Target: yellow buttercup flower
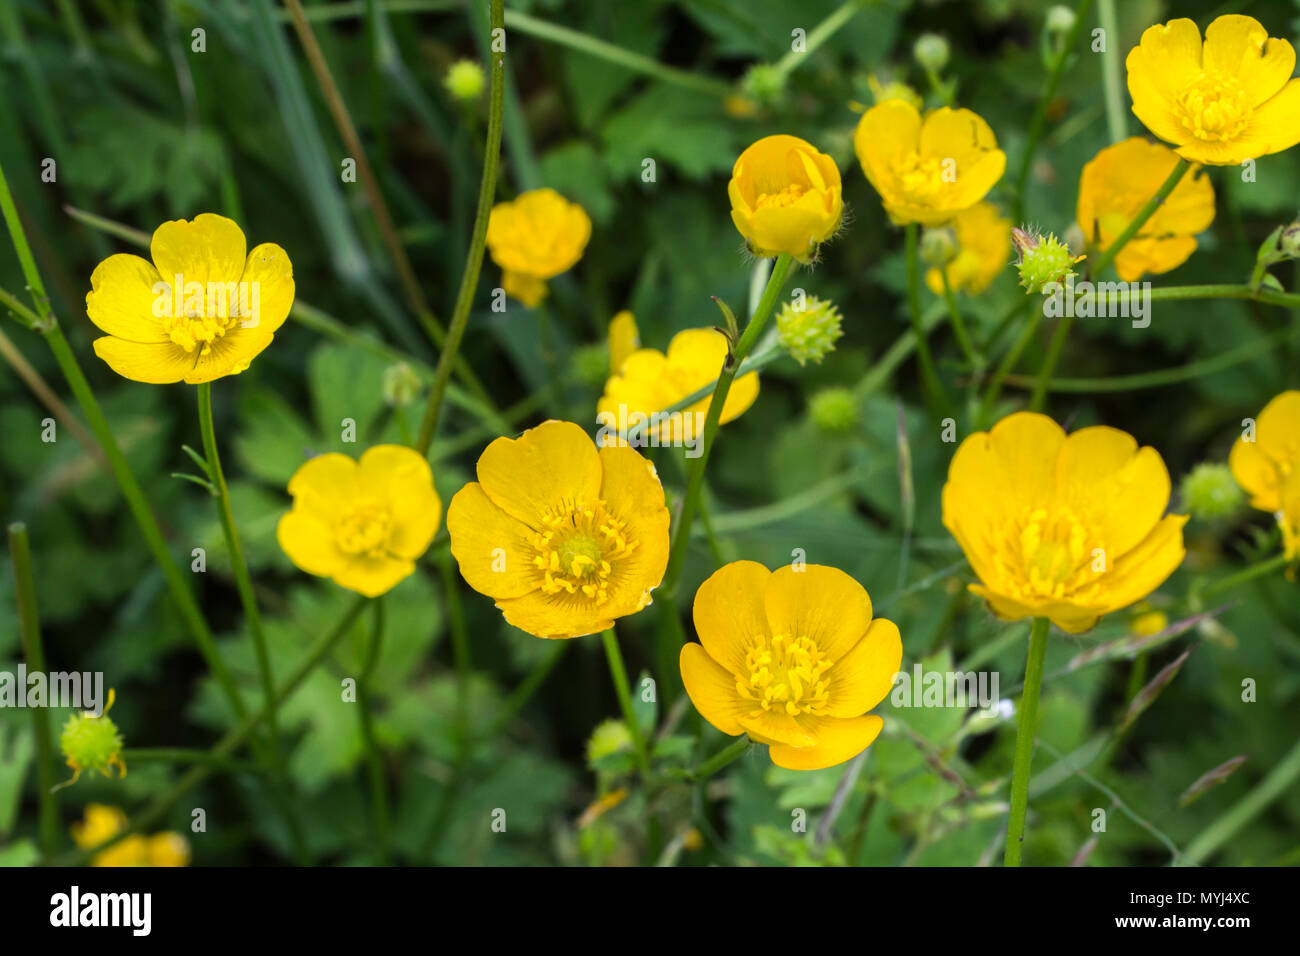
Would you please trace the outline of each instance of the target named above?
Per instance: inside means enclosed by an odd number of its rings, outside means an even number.
[[[189,844],[181,834],[169,831],[149,836],[134,833],[91,858],[92,867],[178,867],[188,865],[190,858]],[[81,849],[90,849],[114,837],[128,826],[126,815],[119,808],[94,803],[86,805],[83,821],[73,823],[70,829],[74,841]]]
[[[902,647],[898,628],[886,619],[873,619],[870,597],[859,583],[839,569],[816,565],[784,566],[772,572],[757,562],[741,561],[726,564],[701,585],[694,600],[693,617],[700,644],[685,644],[679,656],[684,687],[701,716],[723,733],[734,736],[745,734],[768,747],[772,762],[787,769],[808,770],[830,767],[853,758],[873,742],[884,725],[881,717],[865,713],[885,698],[901,665]]]
[[[497,438],[477,460],[477,482],[469,482],[452,498],[447,517],[451,550],[466,581],[477,591],[494,599],[508,623],[540,638],[568,638],[606,630],[617,618],[632,614],[651,604],[651,591],[661,583],[669,552],[669,517],[663,489],[652,465],[631,447],[597,448],[584,430],[572,422],[548,421],[515,439]]]
[[[1151,594],[1183,562],[1183,516],[1165,514],[1171,495],[1170,477],[1160,454],[1119,430],[1102,426],[1084,428],[1068,436],[1052,418],[1023,411],[1003,419],[988,432],[977,432],[962,442],[952,461],[942,495],[943,522],[962,548],[980,583],[969,586],[1004,620],[1044,616],[1069,633],[1089,630],[1101,616],[1132,604]]]
[[[604,393],[597,406],[599,421],[619,424],[666,409],[698,390],[711,385],[721,372],[728,350],[726,338],[715,329],[690,329],[675,334],[666,353],[650,348],[637,349],[622,361],[618,371],[606,383]],[[694,441],[712,396],[706,396],[659,426],[659,444]],[[756,401],[759,389],[758,373],[750,372],[734,380],[723,407],[720,423],[730,422],[742,414]]]
[[[281,517],[277,527],[277,541],[295,565],[309,574],[330,578],[341,586],[372,598],[385,593],[414,571],[416,560],[426,551],[441,523],[441,505],[426,458],[406,446],[380,445],[368,449],[358,461],[339,453],[320,454],[301,465],[287,486],[294,500],[292,510]]]
[[[894,222],[938,225],[979,202],[1002,177],[1006,160],[989,125],[977,114],[967,109],[940,108],[923,116],[913,104],[903,99],[890,99],[873,106],[860,118],[853,145],[865,175],[882,198],[885,210]]]
[[[786,252],[804,263],[815,257],[819,244],[830,238],[839,228],[843,211],[840,173],[833,160],[804,140],[790,135],[774,135],[760,139],[744,150],[734,165],[728,188],[733,222],[754,255],[767,258]]]
[[[1252,507],[1276,514],[1283,534],[1285,551],[1289,557],[1300,558],[1300,390],[1289,390],[1273,398],[1256,419],[1252,442],[1245,435],[1234,444],[1228,462],[1236,481],[1249,493]]]
[[[611,319],[608,329],[609,347],[609,370],[611,375],[618,373],[624,361],[640,347],[639,331],[633,313],[628,310],[622,310]]]
[[[1269,37],[1268,32],[1254,17],[1226,14],[1215,19],[1206,30],[1204,43],[1195,21],[1183,18],[1148,28],[1127,58],[1128,86],[1135,114],[1158,138],[1175,145],[1177,154],[1188,161],[1218,165],[1232,165],[1290,148],[1300,141],[1300,80],[1292,78],[1296,54],[1288,41]]]
[[[263,243],[248,252],[243,231],[230,219],[205,212],[191,220],[166,221],[154,231],[150,251],[152,262],[132,254],[115,254],[95,268],[86,302],[88,318],[107,335],[93,341],[94,352],[116,372],[133,381],[157,384],[181,382],[197,384],[242,372],[269,343],[290,312],[295,293],[292,266],[284,249],[273,243]]]
[[[567,200],[553,189],[543,188],[522,193],[515,200],[498,204],[491,210],[486,238],[489,253],[496,264],[503,269],[503,287],[507,294],[531,307],[541,302],[548,292],[546,281],[572,268],[582,256],[591,235],[592,226],[590,218],[582,207]]]
[[[1108,249],[1169,176],[1179,159],[1167,146],[1132,137],[1100,151],[1082,170],[1076,218],[1090,245]],[[1198,166],[1184,175],[1177,186],[1113,261],[1122,281],[1135,281],[1145,275],[1166,273],[1186,261],[1197,247],[1196,235],[1208,228],[1215,217],[1215,194],[1209,178]]]
[[[958,249],[956,257],[943,268],[953,291],[963,291],[973,295],[983,292],[1008,264],[1012,225],[1010,220],[1002,217],[992,203],[980,202],[955,216],[952,223],[956,234]],[[926,284],[937,295],[943,295],[942,275],[938,267],[927,271]]]

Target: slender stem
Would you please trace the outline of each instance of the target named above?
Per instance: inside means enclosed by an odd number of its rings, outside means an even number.
[[[209,777],[216,765],[210,763],[193,769],[157,798],[122,831],[103,843],[59,860],[60,865],[83,865],[87,860],[131,835],[149,829],[159,822],[178,798]],[[275,696],[276,706],[280,705],[293,695],[306,679],[330,654],[338,642],[348,631],[368,602],[365,598],[358,597],[339,620],[334,629],[319,639],[280,687]],[[251,738],[256,730],[267,718],[268,710],[264,707],[250,716],[246,717],[211,749],[210,754],[215,761],[226,758]]]
[[[27,360],[8,336],[0,330],[0,355],[41,403],[49,410],[61,426],[66,427],[94,460],[108,472],[108,463],[103,451],[81,421],[53,390],[41,375]],[[0,304],[12,294],[0,289]]]
[[[950,414],[952,407],[940,381],[926,335],[920,306],[919,289],[920,284],[918,247],[919,226],[915,223],[908,223],[905,228],[907,279],[907,299],[923,387],[931,402],[944,415]]]
[[[366,751],[371,789],[372,824],[378,862],[382,865],[388,864],[389,817],[387,785],[384,771],[383,756],[376,739],[373,724],[373,706],[371,698],[371,680],[380,654],[385,626],[383,599],[377,597],[374,601],[374,622],[367,656],[357,685],[360,727]]]
[[[960,348],[967,361],[973,368],[978,369],[984,367],[985,361],[975,348],[965,323],[960,309],[952,290],[946,267],[938,270],[941,276],[944,297],[952,327]]]
[[[759,304],[741,336],[729,355],[718,377],[706,416],[699,456],[692,461],[684,500],[671,543],[669,559],[661,589],[670,599],[683,568],[695,514],[698,507],[708,460],[720,423],[721,413],[732,383],[744,361],[760,337],[773,311],[794,261],[789,254],[782,253],[777,259]]]
[[[1021,334],[998,367],[985,393],[978,416],[977,426],[983,428],[988,424],[1003,384],[1036,333],[1043,317],[1042,309],[1034,307],[1031,300],[1029,307],[1030,314],[1022,329]]]
[[[753,744],[748,736],[744,734],[688,774],[690,781],[700,781],[705,779],[724,768],[746,753]]]
[[[782,76],[788,75],[795,67],[809,59],[811,55],[866,6],[864,0],[848,0],[831,13],[807,33],[803,49],[797,52],[793,50],[786,53],[775,65],[776,72]]]
[[[1284,568],[1291,561],[1286,554],[1279,554],[1255,564],[1209,585],[1199,592],[1198,596],[1203,600],[1219,595],[1241,584]]]
[[[1058,364],[1075,317],[1069,314],[1060,319],[1054,331],[1047,350],[1046,355],[1037,375],[1030,399],[1030,410],[1041,411],[1044,407],[1051,377]]]
[[[648,782],[650,770],[646,741],[635,714],[627,675],[622,655],[613,628],[602,632],[602,640],[616,694],[625,723],[632,738],[637,764],[644,779]]]
[[[441,350],[416,446],[422,454],[426,454],[435,434],[444,392],[466,327],[483,260],[488,222],[495,192],[501,145],[505,58],[504,52],[495,52],[492,58],[489,118],[484,158],[484,165],[472,238],[446,340]],[[493,30],[504,29],[504,15],[503,0],[490,0],[490,23]]]
[[[1047,618],[1035,618],[1031,631],[1026,672],[1019,710],[1007,837],[1004,862],[1006,866],[1019,866],[1021,861],[1031,767],[1037,721],[1037,711],[1050,623]]]
[[[158,763],[210,765],[224,770],[257,775],[262,773],[261,769],[254,764],[220,757],[214,757],[209,751],[183,748],[127,748],[122,751],[123,761],[131,766],[144,763]]]
[[[540,687],[572,642],[567,640],[555,640],[549,653],[536,663],[525,678],[511,695],[502,705],[489,731],[488,737],[493,738],[503,732],[511,720],[522,708]]]
[[[1111,43],[1101,55],[1101,67],[1108,134],[1112,144],[1120,142],[1127,136],[1127,118],[1120,86],[1120,52],[1116,43]],[[1117,38],[1119,34],[1115,0],[1098,0],[1098,18],[1100,27],[1108,38]]]
[[[29,671],[44,674],[46,667],[35,594],[33,569],[26,525],[17,521],[8,527],[8,538],[14,574],[18,621],[23,653]],[[32,718],[36,744],[40,843],[46,857],[56,852],[60,832],[57,806],[55,754],[48,707],[32,707]]]
[[[1070,33],[1061,46],[1050,68],[1031,121],[1015,183],[1012,221],[1019,223],[1024,217],[1024,195],[1033,158],[1044,133],[1049,106],[1054,99],[1067,63],[1085,25],[1093,0],[1080,0],[1076,13],[1075,23]]]
[[[1101,255],[1089,271],[1092,276],[1100,277],[1128,242],[1136,236],[1141,229],[1173,191],[1190,168],[1190,164],[1187,160],[1179,158],[1164,182],[1121,233]]]

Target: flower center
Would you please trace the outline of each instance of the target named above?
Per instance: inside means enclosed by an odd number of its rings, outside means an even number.
[[[922,204],[932,199],[943,190],[945,183],[945,168],[942,160],[936,157],[923,158],[917,154],[909,154],[903,158],[897,173],[900,189],[909,201]]]
[[[778,192],[772,193],[761,193],[756,197],[755,211],[770,208],[783,208],[794,204],[800,200],[807,190],[799,184],[791,183]]]
[[[197,295],[186,301],[183,314],[162,316],[162,328],[171,340],[187,352],[193,352],[198,349],[201,356],[209,353],[214,343],[235,327],[240,319],[237,303],[233,303],[234,307],[222,307],[220,299],[206,304],[202,295]]]
[[[1007,580],[1013,582],[1021,596],[1061,598],[1074,594],[1105,570],[1105,565],[1096,566],[1098,561],[1105,561],[1104,553],[1099,554],[1090,548],[1088,530],[1075,514],[1065,508],[1052,512],[1041,508],[1033,511],[1020,525],[1018,535],[1014,531],[997,557],[997,561]]]
[[[345,553],[375,558],[382,557],[386,552],[391,526],[391,518],[387,509],[371,503],[364,503],[345,510],[335,528],[336,544]]]
[[[543,574],[541,589],[547,595],[564,592],[570,595],[582,595],[600,605],[608,599],[608,589],[616,564],[635,550],[638,543],[628,541],[625,522],[610,514],[600,499],[578,502],[542,516],[543,529],[529,535],[528,540],[535,552],[533,563]]]
[[[801,713],[820,713],[828,699],[828,683],[823,677],[833,662],[824,657],[815,642],[808,638],[777,635],[751,649],[746,656],[746,666],[749,672],[748,680],[737,680],[737,689],[741,696],[757,704],[751,716],[758,716],[764,711],[780,710],[793,717]]]
[[[1198,140],[1214,142],[1232,141],[1243,133],[1254,113],[1247,92],[1235,77],[1215,71],[1206,71],[1201,74],[1195,82],[1178,94],[1175,101],[1178,118],[1187,132]]]

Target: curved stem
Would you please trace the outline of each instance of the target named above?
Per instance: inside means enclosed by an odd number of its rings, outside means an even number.
[[[1259,562],[1229,576],[1211,584],[1199,591],[1197,596],[1202,600],[1221,594],[1241,584],[1284,568],[1291,559],[1285,554],[1280,554]]]
[[[905,233],[908,306],[924,390],[930,401],[944,415],[951,414],[952,406],[940,382],[926,335],[920,306],[919,289],[919,226],[915,223],[907,223]]]
[[[743,734],[725,748],[703,763],[688,775],[691,781],[697,782],[705,779],[729,765],[749,750],[752,744],[748,736]]]
[[[953,292],[946,268],[939,269],[943,287],[943,296],[946,303],[951,324],[959,345],[968,363],[975,369],[981,369],[986,362],[976,349],[969,334],[960,309]]]
[[[1190,167],[1190,162],[1180,158],[1163,183],[1123,231],[1100,256],[1095,264],[1089,271],[1091,276],[1100,277],[1124,247],[1140,230],[1177,186]]]
[[[505,52],[495,52],[492,57],[489,117],[483,171],[471,243],[446,339],[441,350],[416,446],[420,454],[426,454],[435,434],[442,401],[466,327],[483,260],[488,222],[495,192],[500,154],[504,97]],[[492,30],[504,29],[504,15],[503,0],[490,0],[490,23]]]
[[[1031,630],[1025,678],[1019,710],[1007,837],[1004,862],[1009,866],[1020,866],[1028,798],[1028,790],[1037,719],[1037,712],[1050,622],[1045,618],[1035,618]]]
[[[611,629],[602,632],[602,640],[616,694],[625,723],[632,738],[637,764],[643,778],[649,784],[650,768],[645,737],[637,721],[632,701],[630,688],[624,663],[615,632]]]

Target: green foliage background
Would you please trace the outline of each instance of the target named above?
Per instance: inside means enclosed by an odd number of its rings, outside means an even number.
[[[1008,155],[1008,175],[989,197],[1007,209],[1030,118],[1046,81],[1040,33],[1047,4],[1025,0],[870,3],[790,71],[784,97],[740,118],[724,105],[752,64],[781,62],[795,27],[809,31],[840,7],[838,0],[509,0],[507,108],[500,199],[546,184],[583,204],[595,225],[583,262],[553,284],[550,339],[527,310],[489,311],[499,271],[486,262],[463,351],[499,410],[527,403],[514,428],[561,416],[591,426],[602,383],[592,375],[611,315],[631,307],[646,345],[663,348],[675,331],[718,323],[710,295],[742,306],[752,269],[729,218],[725,182],[740,150],[769,132],[799,134],[838,160],[850,215],[843,233],[792,284],[840,305],[847,334],[824,364],[802,368],[785,358],[765,370],[759,402],[723,431],[710,466],[710,512],[727,556],[784,564],[795,547],[858,578],[903,633],[906,666],[999,670],[1005,696],[1022,675],[1027,625],[1003,626],[963,590],[970,574],[939,520],[939,492],[952,451],[923,413],[914,364],[870,372],[907,329],[901,231],[889,224],[852,153],[852,134],[873,73],[928,87],[909,50],[924,30],[949,37],[958,102],[986,117]],[[360,185],[339,181],[344,148],[284,9],[268,0],[16,0],[0,4],[0,154],[60,319],[178,556],[207,549],[200,600],[250,700],[261,693],[212,500],[170,473],[188,469],[180,445],[199,445],[193,390],[122,381],[93,356],[83,301],[95,263],[132,245],[69,216],[68,205],[149,232],[163,220],[219,211],[291,254],[300,299],[338,319],[344,341],[291,321],[245,374],[216,382],[217,428],[278,674],[341,614],[349,595],[296,571],[274,543],[288,478],[308,453],[403,441],[421,406],[393,409],[383,400],[384,348],[431,368],[437,356],[406,304]],[[1083,637],[1052,636],[1025,860],[1065,865],[1096,835],[1088,864],[1164,864],[1258,785],[1300,738],[1300,605],[1295,584],[1276,576],[1232,591],[1230,610],[1151,651],[1147,679],[1189,646],[1189,661],[1112,753],[1096,759],[1132,692],[1132,661],[1108,661],[1056,676],[1073,656],[1130,632],[1124,612]],[[444,533],[419,570],[387,598],[388,629],[377,675],[377,727],[394,796],[394,858],[402,863],[635,863],[645,851],[643,792],[581,828],[582,808],[631,777],[626,752],[588,766],[585,740],[618,710],[596,638],[574,640],[534,698],[456,774],[458,686],[448,645]],[[128,747],[207,747],[231,721],[112,482],[67,429],[42,443],[43,408],[8,366],[0,366],[0,515],[29,525],[49,668],[105,671]],[[844,768],[796,774],[773,767],[760,746],[702,788],[672,787],[655,809],[669,838],[698,826],[704,847],[675,856],[677,863],[969,864],[998,858],[1015,722],[883,705],[889,728],[871,749],[827,843],[810,839]],[[484,58],[486,3],[450,0],[304,4],[435,312],[446,318],[463,268],[479,177],[487,105],[458,106],[439,82],[457,57]],[[1052,394],[1048,411],[1061,422],[1119,426],[1160,450],[1176,479],[1201,460],[1223,460],[1244,419],[1299,379],[1300,335],[1279,349],[1166,387]],[[353,706],[339,704],[339,681],[360,668],[365,621],[284,710],[296,799],[317,862],[373,863],[363,745]],[[1158,303],[1150,329],[1099,320],[1077,322],[1058,375],[1101,379],[1186,365],[1300,325],[1297,314],[1239,302]],[[1253,184],[1230,168],[1213,171],[1218,216],[1191,261],[1158,283],[1244,282],[1262,239],[1296,214],[1296,150],[1260,159]],[[1079,171],[1108,141],[1098,56],[1081,46],[1053,100],[1023,204],[1028,222],[1060,233],[1072,222]],[[187,834],[190,807],[207,809],[208,833],[191,836],[197,864],[289,861],[284,828],[251,778],[236,774],[211,781],[174,806],[169,824]],[[553,647],[516,631],[455,576],[473,645],[468,717],[476,735],[491,727],[504,699]],[[1277,547],[1268,516],[1244,513],[1229,523],[1188,525],[1189,560],[1152,601],[1178,621],[1193,579],[1225,576]],[[726,742],[688,709],[668,707],[676,677],[656,669],[654,608],[619,623],[631,669],[656,677],[664,705],[643,716],[665,732],[657,757],[664,767],[693,765]],[[33,863],[36,808],[29,715],[0,709],[0,862]],[[1294,40],[1300,11],[1293,2],[1123,2],[1108,49],[1121,57],[1153,22],[1242,11]],[[1222,865],[1300,861],[1300,789],[1292,785],[1208,860]],[[495,432],[465,403],[451,403],[432,451],[438,492],[447,503]],[[138,809],[179,771],[141,763],[123,780],[86,779],[59,796],[64,829],[90,800]],[[862,424],[848,435],[825,436],[807,418],[808,397],[828,385],[854,389]],[[695,85],[633,70],[546,33],[551,23],[689,73]],[[1023,297],[1010,269],[983,296],[961,302],[981,341]],[[14,670],[19,655],[12,573],[0,575],[0,669]],[[2,330],[61,396],[65,385],[38,337],[9,322]],[[908,535],[898,475],[898,403],[907,419],[916,507]],[[1239,754],[1249,758],[1228,780],[1185,807],[1178,798],[1201,774]],[[702,538],[693,549],[679,594],[683,607],[714,565]],[[681,461],[668,449],[651,452],[674,502],[685,484]],[[932,336],[946,382],[964,380],[947,328]],[[17,259],[2,253],[0,285],[22,293]],[[1050,327],[1031,344],[1018,370],[1038,369]],[[427,839],[444,801],[451,815],[442,840]],[[1000,412],[1025,406],[1027,391],[1008,388]],[[357,421],[358,444],[340,441],[341,419]],[[1092,833],[1094,808],[1109,810],[1106,833]],[[491,832],[490,813],[507,810],[507,833]],[[206,30],[206,53],[190,52],[193,29]],[[1258,682],[1257,701],[1241,702],[1244,678]],[[41,182],[45,158],[57,161],[57,182]],[[656,181],[641,180],[644,158],[656,160]],[[561,394],[545,392],[554,361]],[[791,832],[800,809],[810,832]]]

